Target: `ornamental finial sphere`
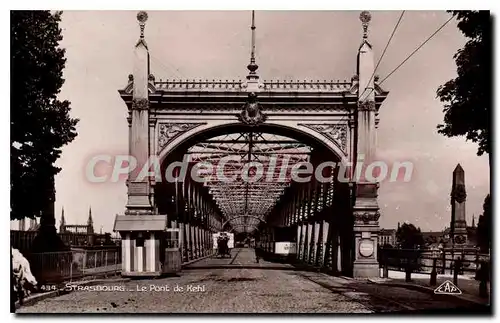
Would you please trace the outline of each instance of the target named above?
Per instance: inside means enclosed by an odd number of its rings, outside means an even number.
[[[359,17],[361,22],[365,24],[369,23],[371,20],[371,15],[369,11],[362,11]]]
[[[148,17],[148,16],[147,12],[143,11],[139,11],[141,12],[138,12],[137,16],[137,20],[141,23],[145,23],[147,21]]]

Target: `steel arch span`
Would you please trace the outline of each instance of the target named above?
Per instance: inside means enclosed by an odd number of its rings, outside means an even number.
[[[158,159],[163,177],[141,177],[132,172],[127,182],[128,199],[124,214],[116,217],[115,230],[121,233],[124,258],[122,272],[124,276],[159,275],[164,261],[163,242],[170,233],[180,231],[176,237],[184,262],[206,255],[211,248],[211,234],[228,226],[235,232],[256,232],[268,241],[274,240],[279,228],[286,227],[293,233],[290,239],[297,242],[297,258],[307,263],[328,267],[333,271],[357,277],[378,277],[377,242],[379,211],[377,199],[378,184],[355,180],[351,171],[346,173],[348,183],[337,180],[338,169],[332,166],[320,169],[322,180],[316,175],[298,179],[293,175],[301,169],[299,164],[308,164],[314,169],[327,162],[355,165],[361,154],[365,162],[374,161],[380,108],[389,93],[381,88],[375,75],[373,51],[367,32],[370,15],[364,12],[361,17],[364,33],[358,52],[354,75],[344,81],[262,80],[257,72],[258,67],[252,50],[246,80],[158,80],[154,70],[150,70],[149,52],[143,31],[148,16],[140,15],[141,35],[135,49],[134,71],[119,93],[128,109],[129,151],[139,165],[147,164],[152,157]],[[148,260],[138,266],[138,256]]]

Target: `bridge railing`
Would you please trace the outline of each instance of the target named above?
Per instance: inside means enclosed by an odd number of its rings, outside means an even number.
[[[402,271],[406,271],[407,266],[410,266],[411,271],[415,273],[430,273],[433,268],[433,263],[436,259],[436,271],[440,274],[453,274],[454,264],[459,257],[461,261],[461,272],[465,275],[475,275],[479,269],[481,262],[490,262],[490,256],[479,252],[478,248],[464,248],[424,249],[403,249],[381,248],[378,252],[378,259],[380,266],[391,270]]]
[[[39,283],[43,284],[50,283],[59,283],[65,281],[70,281],[80,279],[84,277],[105,275],[118,273],[121,269],[121,250],[80,250],[64,252],[34,253],[27,256],[33,274]]]
[[[94,247],[102,246],[107,247],[112,247],[120,244],[121,239],[111,238],[107,239],[106,234],[99,234],[75,233],[68,232],[64,233],[57,233],[65,245],[69,247],[75,247],[79,246]],[[18,249],[21,253],[26,254],[32,250],[34,240],[39,233],[36,231],[25,231],[11,230],[10,233],[11,247]]]

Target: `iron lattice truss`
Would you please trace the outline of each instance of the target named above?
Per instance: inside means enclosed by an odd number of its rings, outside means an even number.
[[[257,132],[244,132],[223,135],[200,142],[190,148],[187,153],[189,154],[191,163],[201,165],[205,163],[212,166],[200,166],[197,171],[198,176],[203,180],[228,222],[226,229],[231,228],[238,232],[252,232],[272,209],[291,182],[291,170],[294,165],[300,162],[309,162],[312,148],[309,146],[291,138],[273,134]]]

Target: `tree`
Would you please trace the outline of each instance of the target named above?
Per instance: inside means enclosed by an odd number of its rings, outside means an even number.
[[[425,244],[429,246],[435,244],[439,243],[438,242],[437,237],[433,235],[429,235],[431,236],[427,236],[424,240],[425,240]]]
[[[489,194],[485,198],[483,205],[483,214],[479,217],[476,234],[477,238],[478,246],[482,252],[488,252],[491,247],[491,228],[492,224],[491,213],[491,198]]]
[[[419,228],[417,229],[413,224],[407,223],[403,223],[398,229],[396,233],[396,237],[402,249],[414,249],[424,244],[423,236]]]
[[[463,48],[458,50],[454,57],[457,67],[458,76],[438,88],[437,95],[444,104],[444,124],[438,125],[438,132],[448,137],[461,136],[465,135],[467,140],[478,143],[478,155],[489,154],[491,163],[490,145],[491,141],[491,86],[492,82],[491,51],[491,32],[492,24],[489,11],[450,11],[458,20],[458,27],[468,40]]]
[[[11,11],[11,206],[11,219],[33,218],[49,210],[55,196],[54,177],[61,169],[54,165],[61,153],[61,147],[73,141],[77,134],[75,128],[78,120],[70,117],[70,101],[60,101],[57,97],[64,82],[62,75],[65,64],[65,50],[59,47],[59,43],[62,39],[60,24],[61,12],[52,14],[48,11]]]

